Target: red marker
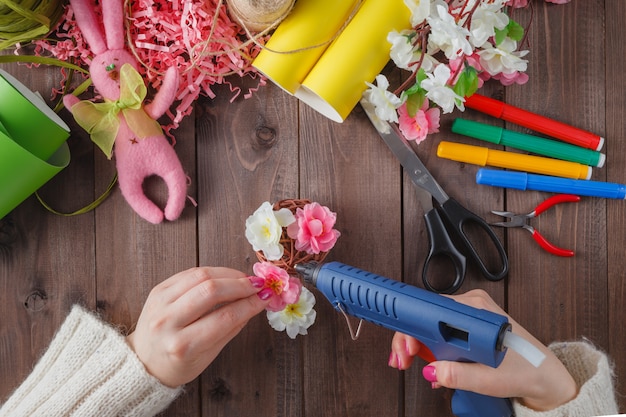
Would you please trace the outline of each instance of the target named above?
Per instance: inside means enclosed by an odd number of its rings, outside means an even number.
[[[601,149],[604,143],[604,138],[595,134],[516,107],[491,98],[486,97],[478,94],[473,94],[472,96],[466,97],[465,106],[500,119],[505,120],[575,145],[597,151]]]

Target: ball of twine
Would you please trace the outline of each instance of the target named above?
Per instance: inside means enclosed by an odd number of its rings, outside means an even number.
[[[283,256],[278,260],[267,260],[262,251],[257,251],[256,255],[260,262],[269,262],[285,270],[291,275],[298,275],[293,266],[299,263],[304,263],[313,261],[322,262],[328,254],[328,252],[321,252],[318,254],[310,254],[304,251],[300,251],[295,248],[295,240],[289,237],[285,227],[283,229],[280,242],[284,249]],[[276,211],[282,208],[286,208],[295,214],[298,208],[302,208],[306,205],[312,202],[306,199],[286,199],[277,201],[272,208]]]
[[[5,0],[0,3],[0,41],[0,49],[17,43],[31,41],[48,33],[55,27],[63,13],[64,9],[64,0]]]
[[[246,29],[252,32],[260,32],[278,25],[290,12],[296,0],[227,0],[227,6],[232,18]]]

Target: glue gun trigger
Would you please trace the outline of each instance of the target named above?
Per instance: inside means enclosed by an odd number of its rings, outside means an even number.
[[[437,359],[430,349],[427,346],[420,342],[419,352],[418,350],[417,355],[419,357],[428,363],[435,362]]]

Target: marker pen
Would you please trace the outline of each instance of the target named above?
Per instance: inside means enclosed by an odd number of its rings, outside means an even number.
[[[492,116],[498,118],[502,119],[547,135],[575,145],[598,151],[602,148],[605,139],[598,135],[537,114],[519,108],[488,97],[477,94],[473,94],[471,97],[466,97],[465,106]]]
[[[457,118],[452,125],[452,132],[475,138],[481,140],[526,151],[545,156],[592,166],[601,167],[605,164],[606,156],[599,152],[562,142],[508,130],[503,128],[465,119]]]
[[[524,171],[547,175],[578,179],[584,179],[588,180],[591,176],[592,171],[591,167],[581,164],[549,158],[504,151],[493,150],[484,147],[441,141],[436,152],[439,157],[482,166],[493,166],[512,169],[519,171]]]
[[[530,190],[569,194],[573,194],[583,196],[608,198],[617,199],[626,199],[626,185],[622,184],[605,182],[580,180],[541,175],[531,174],[523,172],[517,172],[480,168],[476,175],[476,183],[485,185],[522,190]]]

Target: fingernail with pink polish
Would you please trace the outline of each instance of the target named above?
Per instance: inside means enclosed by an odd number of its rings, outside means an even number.
[[[258,297],[262,300],[266,300],[270,298],[271,297],[273,293],[272,289],[268,288],[266,288],[257,293]]]
[[[393,367],[394,367],[395,363],[394,364],[395,355],[393,351],[390,354],[388,362],[388,366]]]
[[[438,382],[437,381],[436,372],[436,368],[433,366],[429,365],[425,367],[424,367],[422,371],[423,377],[428,381],[432,383]]]
[[[396,355],[397,360],[398,364],[398,369],[400,370],[404,370],[404,366],[402,365],[404,365],[400,356]]]
[[[248,278],[252,284],[254,288],[261,288],[265,285],[264,284],[265,281],[261,278],[254,276],[249,276]]]

